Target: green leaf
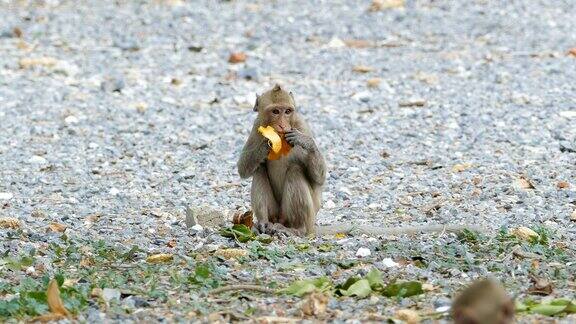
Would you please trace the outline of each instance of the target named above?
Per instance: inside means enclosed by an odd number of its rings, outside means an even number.
[[[561,313],[568,307],[565,305],[557,305],[545,304],[541,304],[533,307],[529,310],[533,313],[535,313],[547,316],[553,316]]]
[[[573,301],[568,299],[562,298],[558,298],[560,299],[556,299],[552,300],[549,304],[551,305],[560,306],[565,306],[566,308],[564,311],[569,314],[574,313],[576,313],[576,303]]]
[[[243,224],[236,224],[231,227],[220,230],[220,234],[224,237],[233,238],[239,242],[243,243],[247,242],[256,238],[256,235],[252,232],[250,228]]]
[[[329,252],[333,250],[333,245],[328,243],[323,243],[325,244],[322,244],[317,248],[319,252]]]
[[[353,284],[346,290],[342,291],[341,289],[343,295],[346,296],[356,296],[360,298],[364,298],[371,294],[372,292],[369,281],[366,279],[362,279],[357,281]]]
[[[350,277],[342,284],[340,284],[335,287],[338,294],[343,296],[348,289],[354,284],[358,281],[361,280],[359,277]]]
[[[371,288],[374,290],[380,290],[383,288],[384,284],[381,272],[377,269],[374,268],[366,275],[366,279],[369,283]]]
[[[340,268],[345,269],[349,269],[358,264],[358,262],[354,260],[341,260],[343,261],[338,261],[337,264]]]
[[[529,310],[529,306],[528,306],[522,302],[518,300],[516,300],[515,303],[515,311],[518,312],[524,312]]]
[[[322,278],[304,280],[298,281],[293,282],[290,286],[284,289],[280,290],[280,292],[290,295],[294,295],[300,297],[308,293],[315,291],[325,291],[329,289],[331,285],[330,281],[324,277],[320,277]]]
[[[261,234],[256,237],[256,240],[262,243],[267,244],[271,243],[273,241],[273,237],[269,235],[265,234]]]
[[[310,245],[306,243],[296,244],[296,249],[301,252],[304,252],[309,250],[310,246]]]
[[[421,294],[423,293],[422,286],[421,282],[413,281],[405,282],[391,284],[385,287],[382,292],[383,295],[389,297],[408,297]]]

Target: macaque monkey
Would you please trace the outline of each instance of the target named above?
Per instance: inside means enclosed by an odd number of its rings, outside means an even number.
[[[279,85],[275,85],[272,89],[257,97],[253,108],[257,115],[249,136],[242,150],[237,166],[240,177],[244,179],[252,176],[251,197],[251,207],[258,221],[256,228],[259,232],[272,233],[279,231],[291,234],[328,234],[356,232],[372,235],[392,235],[428,232],[460,231],[470,227],[455,225],[436,225],[417,227],[379,228],[371,226],[348,224],[339,224],[324,226],[315,226],[316,216],[321,206],[321,193],[326,177],[326,168],[324,159],[312,135],[310,128],[298,111],[293,94],[285,90]],[[260,126],[272,126],[277,133],[293,147],[288,154],[276,160],[268,160],[270,148],[267,139],[257,131]]]
[[[456,324],[506,324],[513,323],[515,310],[513,299],[509,297],[501,285],[492,279],[484,279],[475,282],[461,292],[455,299],[452,305],[452,315]]]
[[[267,232],[277,224],[300,233],[311,234],[315,233],[315,219],[321,205],[321,190],[326,178],[326,172],[325,161],[314,140],[310,128],[299,113],[294,100],[293,94],[284,90],[280,85],[275,85],[272,89],[257,97],[253,110],[258,113],[250,134],[243,148],[238,164],[238,171],[241,178],[252,177],[251,196],[251,203],[252,209],[258,221],[258,230]],[[288,154],[276,160],[267,160],[270,148],[267,139],[258,132],[259,126],[270,126],[293,147]]]

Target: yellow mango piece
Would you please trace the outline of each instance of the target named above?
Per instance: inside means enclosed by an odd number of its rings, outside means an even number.
[[[261,126],[257,129],[263,136],[269,140],[272,146],[272,151],[276,153],[280,152],[282,146],[282,142],[280,137],[275,131],[272,126],[269,126],[265,127]]]

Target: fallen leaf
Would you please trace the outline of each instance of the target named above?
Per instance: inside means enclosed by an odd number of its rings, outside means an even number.
[[[96,287],[92,289],[90,295],[91,297],[100,298],[102,297],[103,293],[102,288]]]
[[[531,277],[533,283],[532,286],[528,288],[528,293],[532,295],[538,295],[545,296],[549,295],[553,292],[553,288],[551,283],[547,280],[543,278],[541,278]]]
[[[176,247],[177,243],[175,240],[171,240],[167,242],[166,245],[171,248],[172,248]]]
[[[221,249],[216,251],[214,255],[222,257],[226,259],[236,259],[242,257],[244,257],[248,255],[248,251],[244,250],[245,249],[233,248],[229,248],[225,249]]]
[[[82,267],[89,267],[95,264],[93,258],[87,257],[83,257],[80,261],[79,265]]]
[[[15,37],[20,38],[24,35],[23,34],[22,30],[18,27],[14,27],[12,31],[12,32]]]
[[[366,73],[371,72],[374,70],[372,67],[364,65],[356,65],[358,66],[354,66],[353,69],[354,72],[362,73]]]
[[[280,290],[280,292],[290,295],[294,295],[300,297],[309,293],[316,291],[321,291],[319,292],[327,291],[331,286],[331,282],[325,277],[319,277],[321,278],[302,280],[293,282],[290,286],[284,289]]]
[[[381,79],[379,78],[372,78],[367,80],[367,86],[371,88],[375,88],[379,87],[380,83],[381,83]]]
[[[570,220],[572,221],[576,221],[576,210],[574,210],[571,215]]]
[[[50,311],[55,314],[63,316],[68,316],[70,315],[69,311],[65,307],[61,299],[58,284],[56,280],[52,279],[48,285],[47,294],[47,301]]]
[[[522,226],[517,228],[510,230],[510,234],[515,236],[520,239],[527,241],[540,238],[540,235],[531,229],[527,227]]]
[[[21,224],[19,219],[11,217],[4,217],[0,218],[0,228],[4,228],[4,229],[8,228],[12,229],[16,229],[20,228]]]
[[[247,55],[244,53],[240,52],[237,52],[230,54],[228,61],[230,63],[235,64],[245,62],[247,58]]]
[[[48,225],[48,230],[52,232],[63,232],[67,229],[67,225],[53,222]]]
[[[403,309],[396,312],[395,317],[396,318],[408,324],[415,324],[420,323],[421,319],[419,314],[415,311],[410,309]]]
[[[462,172],[468,169],[472,168],[473,165],[470,163],[464,163],[460,164],[456,164],[452,167],[452,171],[455,172]]]
[[[570,187],[570,184],[568,182],[564,181],[559,181],[557,184],[557,188],[560,189],[566,189]]]
[[[238,213],[233,216],[233,224],[242,224],[249,228],[252,228],[254,224],[253,221],[253,212],[250,210],[243,213]]]
[[[405,0],[373,0],[369,8],[369,11],[375,12],[376,11],[399,8],[403,8],[405,4]]]
[[[531,181],[523,177],[522,177],[517,180],[517,184],[519,188],[524,189],[535,189],[535,188]]]
[[[371,294],[372,290],[369,281],[366,279],[360,279],[355,282],[346,289],[340,289],[340,292],[345,296],[355,296],[360,298],[364,298]]]
[[[344,233],[336,233],[334,237],[336,238],[334,239],[343,239],[347,237],[348,236]]]
[[[571,48],[568,52],[568,56],[569,55],[576,57],[576,46],[575,48]]]
[[[384,296],[391,297],[397,296],[398,297],[408,297],[421,294],[424,292],[422,288],[422,283],[415,281],[410,281],[408,282],[403,282],[391,284],[385,287],[382,293]]]
[[[344,40],[345,45],[351,48],[366,48],[371,47],[373,46],[373,42],[366,40],[348,39],[350,40]]]
[[[148,263],[152,263],[155,264],[169,262],[173,260],[173,255],[171,254],[157,254],[149,256],[148,256],[146,260]]]
[[[327,304],[329,300],[328,296],[322,293],[315,292],[308,295],[301,305],[301,309],[304,315],[309,316],[314,316],[316,317],[324,315],[326,312]]]
[[[22,69],[26,69],[31,68],[36,66],[49,67],[53,67],[59,62],[55,59],[50,57],[40,57],[36,58],[24,58],[20,59],[19,64],[20,68]]]

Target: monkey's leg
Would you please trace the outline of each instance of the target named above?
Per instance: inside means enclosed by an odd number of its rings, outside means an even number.
[[[300,230],[304,229],[306,234],[311,234],[315,232],[314,227],[317,209],[314,203],[312,189],[300,164],[291,164],[288,168],[283,193],[281,206],[280,221],[286,227]]]
[[[260,166],[253,175],[251,191],[251,204],[253,212],[258,220],[259,226],[266,226],[267,223],[271,222],[273,223],[278,221],[279,206],[275,198],[271,187],[266,169],[264,166]]]

